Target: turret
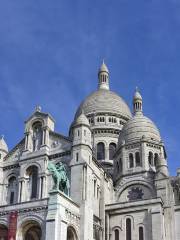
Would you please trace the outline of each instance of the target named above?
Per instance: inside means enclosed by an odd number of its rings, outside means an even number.
[[[83,237],[81,238],[87,240],[89,239],[93,239],[93,223],[92,218],[93,220],[92,193],[92,188],[90,184],[87,184],[89,180],[92,176],[92,152],[91,135],[91,131],[89,122],[87,118],[83,112],[81,112],[80,116],[76,119],[72,126],[73,142],[72,147],[72,158],[70,163],[71,171],[71,185],[70,196],[76,203],[80,205],[80,215],[82,216],[80,222],[81,229],[80,230],[80,235]],[[89,220],[89,224],[83,224]]]
[[[157,166],[157,170],[161,173],[166,176],[170,176],[169,175],[168,169],[167,162],[163,153],[161,151],[159,158],[159,160]]]
[[[7,155],[8,151],[8,147],[5,141],[3,136],[1,136],[0,139],[0,161],[3,160],[6,155]]]
[[[82,144],[90,146],[88,147],[92,147],[91,144],[91,134],[90,125],[88,120],[84,113],[81,113],[81,114],[77,119],[73,125],[73,146],[74,146]]]
[[[3,204],[3,194],[2,196],[3,190],[3,161],[4,157],[8,154],[8,147],[5,141],[3,136],[1,136],[0,139],[0,194],[1,192],[0,197],[0,205]]]
[[[91,135],[90,125],[88,120],[84,113],[81,113],[81,114],[74,123],[72,128],[73,136],[73,148],[72,155],[73,153],[72,159],[73,157],[72,162],[77,163],[81,162],[81,163],[90,161],[89,160],[89,157],[92,152]]]

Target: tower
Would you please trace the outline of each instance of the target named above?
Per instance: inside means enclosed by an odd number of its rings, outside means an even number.
[[[93,239],[93,218],[92,199],[91,195],[92,193],[92,189],[91,184],[88,184],[92,175],[91,163],[92,159],[91,131],[89,122],[87,118],[83,112],[82,112],[80,116],[77,118],[72,127],[73,136],[72,153],[72,159],[70,164],[71,166],[71,197],[74,201],[80,205],[81,220],[80,239],[88,240],[89,239]]]

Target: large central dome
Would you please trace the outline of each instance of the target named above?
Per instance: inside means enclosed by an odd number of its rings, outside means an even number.
[[[131,113],[129,108],[128,106],[122,98],[115,93],[109,90],[100,88],[99,90],[94,92],[90,95],[82,102],[77,111],[75,117],[76,118],[82,113],[80,112],[84,112],[84,114],[88,116],[89,115],[97,113],[108,113],[121,115],[121,117],[124,117],[128,119],[131,117]]]
[[[76,112],[74,121],[71,126],[73,126],[79,122],[79,116],[85,115],[89,122],[89,125],[91,129],[93,138],[92,141],[94,155],[99,162],[110,172],[112,172],[113,161],[113,157],[117,146],[119,134],[126,122],[132,117],[131,112],[128,106],[124,100],[120,96],[109,89],[109,72],[106,65],[105,66],[104,61],[99,70],[98,75],[98,90],[90,94],[80,105]],[[73,134],[72,127],[70,130],[70,135]]]
[[[118,116],[127,120],[131,117],[131,112],[128,106],[125,102],[120,96],[113,92],[109,90],[109,72],[104,62],[103,63],[98,73],[99,85],[98,90],[89,95],[80,105],[76,113],[75,118],[76,119],[83,111],[86,116],[87,116],[99,114],[103,114],[118,115]]]

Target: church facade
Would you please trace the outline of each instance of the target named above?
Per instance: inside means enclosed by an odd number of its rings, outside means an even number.
[[[133,114],[123,99],[109,88],[109,71],[104,62],[98,71],[98,90],[89,95],[78,108],[67,137],[55,131],[55,121],[51,115],[42,112],[40,107],[36,108],[34,112],[25,122],[25,134],[21,141],[10,151],[3,137],[0,140],[0,240],[105,240],[180,240],[180,169],[177,170],[177,176],[173,177],[169,175],[166,150],[159,131],[154,123],[143,114],[143,100],[140,92],[136,89],[133,99]]]

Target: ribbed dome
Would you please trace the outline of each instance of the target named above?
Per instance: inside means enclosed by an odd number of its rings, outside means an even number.
[[[131,113],[129,108],[128,106],[122,98],[115,93],[111,91],[103,89],[99,89],[99,90],[94,92],[85,99],[81,104],[76,113],[75,118],[76,119],[81,114],[82,110],[86,116],[90,114],[97,113],[107,113],[118,114],[123,116],[127,118],[129,118],[131,117]]]
[[[142,115],[144,114],[137,114],[125,124],[119,137],[119,144],[123,144],[122,143],[124,140],[126,144],[132,142],[137,141],[143,138],[157,141],[161,141],[161,139],[159,131],[153,122],[148,118],[144,116]]]
[[[0,137],[0,150],[3,151],[8,152],[8,147],[3,137]]]

